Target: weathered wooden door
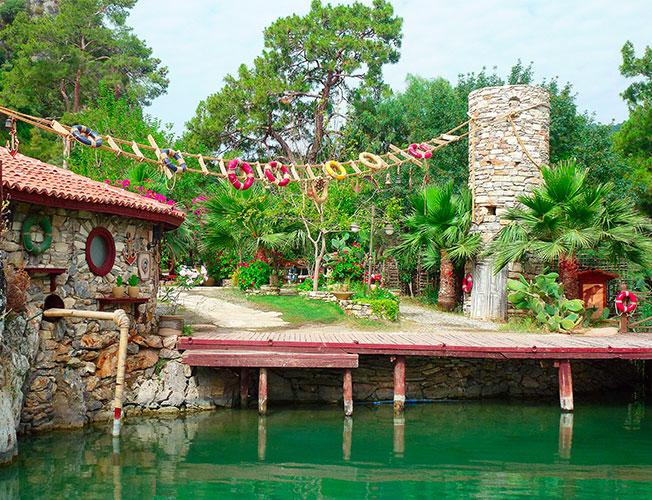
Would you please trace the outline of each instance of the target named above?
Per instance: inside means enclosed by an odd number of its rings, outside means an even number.
[[[470,314],[471,318],[482,319],[497,319],[502,320],[506,318],[507,306],[507,293],[506,289],[507,273],[507,267],[503,268],[499,273],[494,275],[493,267],[490,261],[475,262],[472,273],[473,281],[473,286],[471,294],[471,309]]]

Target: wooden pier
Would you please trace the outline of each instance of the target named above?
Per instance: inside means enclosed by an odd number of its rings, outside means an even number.
[[[246,403],[248,368],[259,368],[259,413],[264,414],[267,409],[267,368],[343,368],[343,397],[345,415],[350,416],[353,410],[352,382],[360,355],[389,355],[394,363],[394,409],[399,415],[405,406],[405,357],[420,356],[465,358],[484,358],[501,360],[518,359],[546,359],[554,361],[559,370],[559,390],[561,411],[572,412],[574,408],[571,365],[573,360],[618,359],[652,359],[652,334],[622,334],[606,336],[515,333],[490,331],[474,332],[419,333],[405,332],[360,332],[320,333],[296,331],[270,332],[198,332],[192,337],[181,337],[177,345],[183,352],[183,361],[188,365],[197,366],[241,368],[241,393]]]

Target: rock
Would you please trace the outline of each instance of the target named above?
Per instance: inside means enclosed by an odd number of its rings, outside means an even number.
[[[135,401],[137,405],[149,408],[155,400],[159,385],[155,380],[151,379],[144,381],[136,392],[136,397]]]
[[[83,427],[87,409],[85,404],[84,395],[84,385],[79,374],[72,370],[64,369],[58,370],[56,379],[57,387],[52,408],[53,412],[53,425],[60,428],[72,428]]]
[[[187,386],[187,381],[184,372],[184,367],[180,362],[171,361],[166,363],[160,374],[163,381],[163,388],[162,393],[167,395],[166,399],[160,402],[162,406],[168,406],[179,407],[185,401],[185,393]]]
[[[163,347],[163,342],[160,336],[156,335],[147,335],[145,336],[137,336],[133,338],[133,342],[141,346],[155,348],[159,349]]]
[[[99,384],[100,382],[100,378],[96,376],[92,376],[88,378],[86,386],[86,390],[87,392],[91,392],[95,390]]]
[[[136,370],[142,370],[154,366],[158,362],[159,358],[158,351],[151,349],[142,349],[139,353],[133,356],[127,356],[127,371],[130,372]]]
[[[117,358],[118,344],[114,344],[107,349],[102,351],[99,356],[95,361],[95,364],[97,368],[96,373],[102,378],[116,375],[117,367]]]
[[[175,350],[164,348],[160,350],[160,354],[159,354],[162,359],[180,359],[182,356],[180,352]]]
[[[96,350],[100,350],[105,348],[110,345],[115,343],[118,339],[119,334],[116,332],[112,332],[110,333],[106,332],[104,333],[94,333],[86,334],[81,337],[81,344],[83,348],[87,349]]]
[[[12,410],[12,401],[4,391],[0,391],[0,464],[8,463],[13,460],[17,453],[17,449],[16,426]]]
[[[178,339],[178,335],[171,335],[173,336],[168,336],[163,338],[162,342],[164,347],[168,349],[174,349],[176,345]]]

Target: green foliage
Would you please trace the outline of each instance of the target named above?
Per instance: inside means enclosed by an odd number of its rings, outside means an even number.
[[[552,332],[569,332],[582,323],[584,311],[582,299],[568,300],[563,296],[563,285],[557,282],[558,274],[552,273],[537,275],[533,281],[529,282],[521,275],[518,280],[508,280],[507,287],[512,293],[507,294],[509,299],[515,307],[531,311],[536,321]]]
[[[313,280],[310,278],[305,278],[301,284],[297,285],[297,290],[302,291],[309,291],[313,290]]]
[[[215,151],[238,151],[254,157],[280,157],[295,163],[302,163],[301,158],[314,163],[338,133],[336,123],[341,110],[337,105],[351,98],[355,87],[352,82],[362,80],[364,88],[376,89],[382,85],[381,70],[384,64],[398,62],[402,20],[394,16],[391,4],[384,0],[374,0],[372,8],[357,2],[350,5],[324,5],[318,0],[313,0],[310,11],[304,16],[294,15],[279,19],[264,31],[265,50],[250,67],[241,65],[236,76],[228,75],[223,88],[200,103],[196,115],[189,124],[189,140]]]
[[[397,300],[384,298],[374,299],[364,298],[366,299],[357,299],[352,302],[357,303],[368,304],[371,308],[373,312],[378,318],[385,319],[392,322],[396,321],[398,319],[399,311],[399,306]]]
[[[260,286],[268,284],[271,273],[271,268],[267,263],[260,260],[252,260],[248,262],[241,264],[238,271],[238,279],[237,283],[243,291],[250,288],[260,288]]]
[[[182,335],[188,337],[192,337],[195,331],[195,329],[192,325],[186,324],[184,324],[182,328]]]
[[[118,287],[122,287],[124,282],[123,278],[122,276],[118,276],[116,280],[116,286]]]
[[[336,323],[346,319],[344,312],[335,304],[317,300],[308,300],[302,297],[294,296],[271,296],[248,296],[247,300],[273,311],[280,311],[282,314],[282,319],[292,324],[317,323],[325,324]]]
[[[652,50],[650,46],[646,46],[643,56],[638,59],[635,55],[635,50],[632,42],[628,41],[624,44],[621,50],[623,61],[620,70],[622,75],[629,78],[640,78],[634,82],[622,93],[622,97],[626,100],[630,107],[635,107],[641,104],[652,101]]]
[[[151,51],[124,22],[136,0],[60,0],[57,16],[48,14],[30,17],[26,12],[20,12],[13,21],[0,35],[9,55],[9,62],[4,65],[1,77],[1,96],[6,105],[29,110],[33,113],[45,116],[59,116],[66,112],[76,112],[92,102],[102,82],[112,89],[115,97],[127,95],[131,101],[146,104],[166,90],[168,83],[166,69],[159,67],[161,61],[151,56]]]
[[[359,256],[346,250],[336,254],[332,257],[331,278],[336,282],[342,282],[346,280],[361,280],[364,275],[364,268]]]
[[[127,280],[128,285],[133,287],[138,286],[139,280],[137,275],[136,274],[132,274]]]
[[[217,284],[219,285],[223,279],[229,278],[235,268],[236,263],[233,255],[221,249],[216,255],[208,256],[204,256],[205,265],[209,276],[215,279]]]

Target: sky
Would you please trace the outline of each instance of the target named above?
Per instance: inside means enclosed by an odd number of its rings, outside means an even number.
[[[400,62],[384,68],[384,80],[395,90],[404,90],[406,75],[413,74],[428,78],[442,77],[455,82],[460,73],[478,72],[484,67],[495,68],[504,78],[519,58],[525,63],[534,62],[534,81],[556,77],[562,82],[571,82],[576,93],[579,110],[591,112],[601,122],[623,122],[627,117],[627,108],[620,95],[630,82],[619,74],[620,50],[627,40],[632,41],[640,57],[646,45],[652,45],[652,0],[466,0],[462,2],[435,0],[393,0],[395,14],[403,18],[403,37]],[[184,131],[186,122],[194,116],[199,102],[220,89],[227,74],[234,74],[241,63],[250,65],[263,49],[263,30],[280,17],[308,13],[311,0],[216,0],[139,0],[127,21],[169,70],[170,83],[167,94],[156,99],[146,111],[163,122],[172,124],[177,135]]]

